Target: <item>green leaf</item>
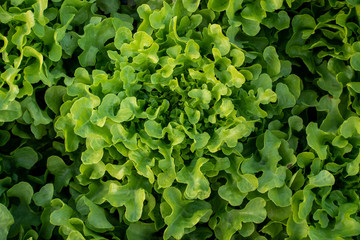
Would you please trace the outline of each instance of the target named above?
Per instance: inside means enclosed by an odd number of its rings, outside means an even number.
[[[309,230],[309,237],[314,239],[329,238],[335,238],[354,237],[360,235],[359,229],[360,223],[356,220],[350,216],[358,211],[358,206],[353,203],[344,203],[339,208],[339,213],[335,220],[335,224],[333,228],[329,227],[325,228],[314,228],[312,225]]]
[[[48,183],[41,188],[39,192],[35,193],[33,196],[34,203],[38,206],[44,207],[50,206],[50,201],[52,200],[54,192],[54,187],[52,183]]]
[[[233,209],[233,210],[224,213],[219,216],[220,220],[216,227],[214,228],[215,236],[219,239],[230,240],[235,233],[243,228],[243,224],[240,219],[238,215],[238,211]]]
[[[79,46],[83,51],[79,56],[79,61],[82,67],[94,66],[96,62],[96,56],[99,50],[103,48],[106,41],[115,36],[115,30],[113,24],[113,19],[106,19],[97,24],[92,24],[87,25],[84,29],[84,34],[78,41]]]
[[[89,165],[81,164],[80,169],[80,175],[77,175],[76,177],[81,185],[88,185],[91,181],[95,179],[99,179],[104,176],[105,172],[105,164],[102,162],[98,162],[97,164],[93,164]]]
[[[29,147],[22,147],[24,148],[19,148],[15,150],[12,154],[12,156],[15,161],[17,166],[22,167],[29,170],[30,169],[38,162],[39,158],[37,153],[33,148]]]
[[[163,7],[159,10],[155,10],[151,13],[149,17],[150,25],[155,29],[160,29],[165,27],[165,23],[168,23],[170,19],[172,16],[172,9],[168,3],[167,2],[163,2]]]
[[[327,156],[328,146],[324,144],[326,141],[331,139],[332,137],[330,134],[318,129],[317,124],[313,122],[311,122],[311,124],[310,122],[306,128],[307,138],[307,139],[309,146],[316,152],[320,159],[325,159]]]
[[[34,212],[30,207],[30,205],[33,195],[33,189],[31,185],[27,182],[19,182],[11,187],[7,192],[7,197],[11,198],[12,197],[18,199],[17,204],[14,201],[10,209],[11,214],[14,219],[14,224],[11,226],[8,237],[13,237],[17,235],[21,230],[23,228],[27,229],[41,225],[40,218],[39,214]]]
[[[248,193],[245,193],[241,192],[238,186],[238,182],[237,182],[232,178],[234,177],[226,177],[227,181],[225,185],[221,186],[218,191],[219,196],[223,199],[227,201],[233,206],[237,206],[241,205],[247,194]]]
[[[275,27],[278,31],[283,30],[289,28],[290,22],[290,17],[289,17],[287,12],[282,10],[277,13],[267,13],[267,17],[266,18],[262,20],[262,24],[263,24],[269,28]]]
[[[360,71],[360,53],[358,52],[356,52],[352,57],[351,55],[350,62],[351,66],[354,70],[359,71]]]
[[[67,240],[85,240],[85,239],[81,233],[77,231],[74,231],[70,232],[70,233],[67,238]]]
[[[116,32],[114,42],[116,48],[120,50],[122,45],[125,43],[128,43],[133,40],[132,37],[132,33],[130,29],[125,27],[121,27],[116,30]]]
[[[171,214],[163,217],[167,226],[164,233],[164,239],[168,239],[171,237],[178,239],[182,238],[186,231],[193,228],[198,222],[206,222],[209,218],[212,212],[210,204],[204,201],[200,200],[194,200],[192,201],[188,200],[184,200],[180,191],[176,188],[172,187],[165,189],[163,195],[164,199],[171,209]]]
[[[128,180],[126,184],[122,184],[117,181],[107,181],[102,183],[101,186],[102,190],[99,191],[99,187],[95,185],[90,185],[89,188],[90,190],[87,196],[90,200],[96,204],[102,204],[105,200],[112,206],[117,208],[123,206],[126,208],[125,215],[126,219],[131,222],[135,222],[139,220],[143,211],[143,204],[145,200],[146,189],[148,189],[149,184],[145,178],[141,178],[137,176],[133,173],[134,174],[127,176]]]
[[[138,174],[139,174],[149,179],[149,182],[153,184],[155,180],[155,177],[153,172],[151,168],[155,166],[155,160],[150,151],[144,148],[143,148],[133,151],[129,151],[129,158],[133,163],[133,164],[137,170]]]
[[[88,165],[92,164],[96,164],[101,161],[102,158],[104,153],[103,149],[97,150],[95,150],[91,148],[87,148],[84,152],[83,151],[81,155],[81,159],[83,163],[83,164]]]
[[[292,107],[296,104],[296,100],[295,98],[290,91],[287,85],[286,85],[282,83],[278,83],[276,86],[276,93],[278,100],[278,106],[282,109]]]
[[[360,119],[357,117],[349,117],[349,118],[345,120],[339,128],[338,130],[341,135],[346,138],[349,138],[355,135],[356,135],[360,134]]]
[[[197,134],[193,137],[194,141],[194,142],[191,146],[190,150],[193,152],[196,150],[204,148],[208,143],[210,139],[210,135],[206,132],[205,133]]]
[[[211,192],[210,185],[208,181],[202,172],[201,168],[208,160],[204,158],[200,158],[192,161],[189,167],[183,167],[177,174],[176,180],[181,183],[187,184],[187,186],[184,193],[184,197],[188,199],[194,199],[199,198],[197,199],[203,200],[209,197]]]
[[[67,205],[62,201],[59,199],[54,199],[51,201],[51,205],[53,208],[54,209],[50,215],[50,223],[56,226],[59,226],[66,225],[73,214],[73,212],[72,208]]]
[[[132,223],[130,224],[126,231],[126,235],[127,239],[132,240],[144,240],[149,239],[149,237],[153,235],[156,231],[155,227],[153,223],[146,223],[139,221],[140,222]]]
[[[283,225],[280,223],[271,222],[267,224],[261,229],[261,232],[265,233],[269,235],[273,238],[277,236],[279,233],[283,231]]]
[[[54,40],[52,41],[53,43],[51,49],[49,53],[49,57],[52,61],[57,62],[61,59],[62,55],[62,47],[59,43],[64,39],[66,31],[68,27],[73,19],[74,16],[72,16],[65,25],[61,27],[56,29],[54,32]]]
[[[6,240],[8,235],[9,231],[11,225],[14,224],[14,219],[10,212],[5,205],[4,205],[0,203],[0,239],[2,240]]]
[[[292,237],[300,239],[306,238],[307,234],[308,236],[309,229],[308,224],[307,226],[306,220],[302,220],[302,221],[298,223],[294,221],[292,217],[289,217],[287,222],[286,229],[287,232],[290,237]]]
[[[51,174],[52,173],[55,177],[54,185],[56,192],[60,192],[63,187],[68,185],[74,173],[73,167],[71,166],[66,165],[62,159],[60,157],[56,156],[50,156],[47,160],[47,167]]]
[[[209,0],[208,5],[207,3],[208,8],[213,10],[219,12],[226,10],[228,6],[230,1],[229,0],[225,0],[220,2],[215,0]]]
[[[26,114],[26,113],[30,115],[30,123],[32,123],[36,126],[40,125],[41,124],[45,125],[50,123],[52,120],[49,116],[47,112],[41,109],[40,108],[36,101],[34,94],[33,96],[26,97],[21,103],[23,108],[27,111],[23,113]]]
[[[138,28],[138,31],[143,31],[149,34],[151,34],[153,30],[153,29],[150,24],[149,17],[152,12],[152,11],[149,5],[145,4],[143,4],[137,8],[137,13],[138,11],[139,16],[142,20],[142,21]]]
[[[44,58],[42,54],[32,47],[28,46],[24,46],[23,52],[24,56],[29,58],[32,57],[36,59],[33,63],[24,68],[24,76],[25,80],[26,80],[33,84],[39,82],[40,80],[46,85],[51,86],[52,83],[49,80],[45,75],[44,72],[43,66],[44,62]]]
[[[158,138],[162,138],[163,136],[163,127],[162,129],[161,124],[156,122],[157,121],[151,120],[145,121],[144,128],[147,134],[151,137]]]
[[[182,2],[184,6],[185,9],[190,12],[195,12],[197,10],[200,3],[200,0],[182,0]]]
[[[201,114],[199,110],[193,109],[187,106],[186,105],[184,109],[186,114],[188,118],[190,123],[193,124],[197,124],[200,119]]]
[[[257,178],[253,175],[249,174],[242,174],[244,175],[240,175],[240,180],[237,184],[237,186],[241,192],[245,193],[249,192],[254,191],[256,190],[258,186],[258,182]]]
[[[227,83],[228,86],[231,87],[235,86],[236,88],[240,88],[245,82],[245,78],[243,74],[237,70],[234,66],[230,65],[227,69],[227,70],[231,75],[231,79]]]
[[[3,122],[9,122],[13,121],[17,119],[22,116],[21,106],[19,102],[15,101],[10,103],[9,103],[4,106],[4,107],[0,109],[0,121]]]
[[[209,90],[205,89],[193,89],[188,93],[189,97],[194,99],[198,102],[206,104],[210,103],[211,99],[211,92]]]
[[[91,119],[91,121],[101,127],[105,124],[106,119],[108,118],[117,123],[120,123],[125,121],[129,121],[133,117],[134,113],[131,109],[123,107],[124,104],[120,101],[119,97],[114,94],[110,93],[105,96],[102,100],[97,112],[92,114]]]
[[[10,139],[11,137],[10,133],[8,131],[0,130],[0,147],[4,146]]]
[[[199,51],[200,49],[199,45],[193,40],[192,39],[188,41],[185,48],[185,55],[190,57],[190,59],[199,59],[201,56]]]
[[[339,98],[342,92],[342,88],[343,88],[342,84],[340,83],[339,82],[335,75],[329,71],[329,65],[328,67],[325,61],[321,65],[317,67],[316,71],[318,72],[321,77],[318,82],[319,87],[324,90],[328,91],[330,94],[336,98]]]
[[[275,221],[276,222],[284,220],[289,218],[292,213],[291,207],[290,206],[286,207],[279,207],[274,204],[273,201],[267,201],[266,205],[267,217],[271,220]]]
[[[210,48],[209,43],[213,44],[215,48],[217,48],[220,52],[221,56],[223,56],[229,53],[231,47],[230,45],[229,38],[228,38],[222,33],[222,29],[220,25],[216,24],[211,24],[208,28],[204,28],[203,33],[203,43],[202,47],[206,48],[209,53],[212,49]]]
[[[262,8],[264,8],[264,10],[268,12],[272,12],[276,10],[281,8],[283,3],[283,0],[261,0],[261,2],[260,3]]]
[[[274,46],[269,46],[265,48],[263,54],[264,60],[266,61],[267,65],[267,71],[270,76],[274,76],[280,73],[281,64],[280,63],[279,57]]]
[[[321,170],[320,173],[315,176],[311,177],[309,177],[309,185],[316,187],[321,187],[330,186],[334,185],[335,181],[335,179],[333,175],[329,172],[326,170]]]
[[[346,169],[346,170],[348,174],[348,176],[354,176],[359,173],[360,165],[360,155],[358,155],[355,159],[347,164]]]
[[[83,196],[77,200],[77,204],[76,207],[81,214],[83,215],[87,215],[87,219],[86,223],[89,228],[94,230],[98,232],[102,232],[111,231],[114,229],[114,226],[107,220],[104,209],[98,206],[92,202],[87,198]]]
[[[309,50],[309,46],[305,45],[306,39],[308,39],[310,35],[314,32],[316,25],[315,21],[313,17],[307,14],[303,14],[301,15],[297,15],[293,18],[292,22],[292,26],[294,33],[291,38],[286,45],[286,53],[291,57],[297,57],[302,59],[302,60],[310,71],[311,72],[315,72],[315,66],[312,51]]]
[[[45,93],[45,101],[48,106],[54,113],[59,114],[60,107],[63,103],[63,96],[64,96],[66,92],[66,88],[62,86],[53,86],[49,88],[48,88]]]
[[[264,221],[266,217],[266,212],[265,207],[266,203],[264,199],[259,197],[252,199],[248,202],[244,208],[238,211],[238,216],[241,220],[243,222],[249,222],[260,223]]]
[[[63,134],[65,143],[65,150],[69,152],[75,151],[77,149],[80,142],[80,137],[75,134],[74,130],[75,124],[73,119],[68,116],[60,116],[56,121],[54,125],[55,129],[60,133]]]
[[[290,201],[292,194],[292,192],[288,186],[284,185],[283,187],[279,188],[274,188],[270,190],[269,189],[268,196],[275,204],[276,205],[280,207],[285,207],[290,205]]]
[[[130,175],[132,172],[133,165],[131,161],[127,161],[127,162],[121,165],[117,165],[108,163],[105,167],[106,171],[113,177],[119,180],[121,180],[126,176]]]
[[[251,3],[246,4],[246,7],[242,10],[241,15],[242,17],[246,19],[255,21],[259,22],[263,21],[261,20],[266,17],[266,12],[262,9],[261,8],[260,3],[258,0],[257,2]]]
[[[107,0],[105,1],[96,1],[97,6],[103,11],[107,14],[110,13],[116,12],[120,7],[121,3],[119,1],[115,0]]]
[[[279,153],[279,149],[281,145],[281,140],[269,130],[267,130],[263,139],[264,147],[260,150],[261,160],[257,160],[253,157],[245,159],[242,165],[241,164],[241,169],[244,173],[253,174],[259,171],[263,171],[262,177],[258,178],[259,186],[257,190],[262,193],[266,192],[273,188],[279,188],[283,186],[285,181],[286,173],[286,167],[282,166],[278,167],[277,164],[281,159],[281,157]]]

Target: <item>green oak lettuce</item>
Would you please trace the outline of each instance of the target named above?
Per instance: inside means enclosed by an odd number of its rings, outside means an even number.
[[[0,239],[129,239],[255,239],[358,239],[360,234],[359,200],[360,138],[359,74],[360,68],[359,1],[261,0],[194,0],[74,0],[0,0]]]

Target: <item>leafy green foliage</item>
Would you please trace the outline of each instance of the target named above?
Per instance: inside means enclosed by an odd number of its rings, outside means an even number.
[[[359,27],[360,2],[356,0],[298,0],[256,0],[252,1],[232,0],[100,0],[12,0],[0,2],[0,239],[127,239],[131,240],[148,239],[359,239],[360,124],[359,83],[360,60]]]

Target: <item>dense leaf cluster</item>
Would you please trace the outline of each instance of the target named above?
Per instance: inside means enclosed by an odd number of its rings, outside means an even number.
[[[171,1],[148,0],[0,0],[0,239],[130,239],[257,239],[360,239],[360,173],[360,100],[360,1],[308,0],[178,0]]]

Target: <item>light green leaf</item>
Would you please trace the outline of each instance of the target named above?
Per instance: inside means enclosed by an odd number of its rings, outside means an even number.
[[[332,136],[328,133],[318,129],[317,124],[313,122],[310,122],[306,128],[307,138],[306,138],[310,147],[316,152],[320,159],[325,159],[327,156],[328,146],[324,144],[327,140],[331,140]]]
[[[240,175],[240,180],[237,184],[237,186],[242,193],[246,193],[248,192],[255,191],[256,190],[258,186],[258,182],[257,178],[253,175],[249,174],[242,174],[244,175]]]
[[[151,137],[158,138],[162,138],[163,136],[163,127],[162,129],[161,124],[156,122],[157,121],[151,120],[145,121],[144,128],[147,134]]]
[[[217,216],[221,219],[220,220],[214,229],[215,235],[218,239],[229,240],[230,240],[235,233],[243,228],[244,225],[239,217],[238,210],[236,210],[232,209],[231,211],[222,213],[220,216]]]
[[[188,118],[190,123],[193,124],[197,124],[200,119],[200,115],[201,117],[200,111],[197,110],[189,107],[187,106],[186,105],[184,109],[186,114]]]
[[[302,221],[298,223],[294,221],[292,217],[289,217],[287,222],[286,229],[287,232],[290,237],[295,237],[293,238],[301,239],[305,238],[308,234],[309,230],[309,228],[306,222],[306,220],[302,220]]]
[[[228,0],[221,1],[213,0],[209,0],[208,5],[207,3],[208,8],[213,10],[219,12],[226,10],[228,6],[230,1]]]
[[[338,130],[341,135],[346,138],[349,138],[355,135],[359,135],[360,133],[360,118],[353,116],[354,117],[350,117],[343,122]]]
[[[176,180],[181,183],[187,184],[187,186],[184,193],[184,197],[188,199],[194,199],[199,198],[197,199],[203,200],[209,197],[211,192],[209,183],[207,179],[202,172],[201,168],[208,160],[204,158],[200,158],[193,160],[189,167],[183,167],[177,174]]]
[[[177,188],[171,187],[165,189],[163,195],[164,199],[171,209],[171,214],[167,216],[164,216],[165,223],[167,224],[164,234],[164,239],[169,239],[171,236],[177,239],[181,239],[187,230],[191,229],[199,222],[206,222],[209,218],[212,212],[211,205],[207,202],[199,200],[194,200],[192,201],[188,200],[184,200],[180,191]]]
[[[103,149],[98,150],[94,150],[91,148],[87,148],[83,153],[82,151],[81,157],[82,163],[86,165],[95,164],[101,161],[102,158],[104,153]]]
[[[313,186],[314,187],[321,187],[330,186],[334,185],[335,181],[335,179],[333,175],[328,171],[326,170],[321,170],[320,173],[312,177],[309,177],[309,185]]]
[[[266,217],[266,212],[265,207],[266,203],[264,199],[259,197],[252,199],[248,202],[244,208],[238,211],[238,216],[241,220],[243,222],[249,222],[260,223],[264,221]]]
[[[125,215],[126,219],[131,222],[135,222],[139,220],[143,211],[144,204],[145,198],[145,188],[148,189],[149,184],[147,180],[138,176],[134,174],[127,176],[128,180],[126,184],[122,184],[117,181],[107,181],[101,184],[102,190],[99,191],[99,186],[94,185],[90,185],[89,189],[90,189],[89,193],[87,197],[96,204],[102,204],[105,200],[112,206],[117,208],[123,206],[126,208]]]
[[[201,47],[206,47],[208,52],[212,52],[212,49],[210,43],[214,45],[214,47],[218,49],[220,52],[221,56],[223,56],[229,53],[231,47],[230,45],[229,38],[225,36],[222,32],[222,29],[220,25],[216,24],[210,24],[208,28],[204,28],[203,33],[203,46]]]
[[[151,153],[148,149],[142,148],[141,148],[134,151],[129,151],[129,158],[133,163],[138,172],[138,174],[148,178],[150,183],[153,184],[155,180],[155,177],[153,172],[151,168],[155,166],[155,160]]]
[[[121,165],[117,165],[108,163],[105,167],[106,171],[113,177],[119,180],[121,180],[126,176],[130,175],[132,173],[133,165],[131,161],[128,161]]]
[[[66,225],[73,214],[73,212],[72,208],[65,204],[64,202],[57,198],[58,199],[54,199],[51,201],[51,205],[54,209],[50,215],[50,223],[56,226],[59,226]]]
[[[262,9],[263,7],[266,11],[271,12],[275,11],[276,10],[281,8],[283,3],[283,0],[261,0],[260,5],[261,3]]]
[[[206,132],[199,134],[197,134],[193,137],[194,141],[194,142],[191,146],[191,151],[193,151],[204,148],[208,143],[210,139],[210,135]]]
[[[124,43],[129,43],[132,39],[132,34],[130,29],[125,27],[121,27],[116,30],[116,32],[114,42],[115,46],[119,51]]]
[[[290,205],[290,201],[292,194],[292,192],[288,186],[284,185],[283,187],[279,188],[274,188],[270,190],[269,189],[268,196],[277,206],[282,207],[286,207]]]

